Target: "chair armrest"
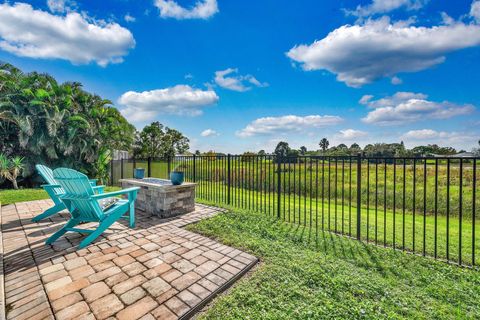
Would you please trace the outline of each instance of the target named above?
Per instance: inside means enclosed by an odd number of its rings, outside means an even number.
[[[130,188],[117,191],[110,192],[101,194],[93,195],[92,198],[97,200],[100,199],[104,198],[111,197],[115,196],[129,193],[136,192],[141,189],[138,187],[132,187]]]
[[[96,186],[98,179],[89,179],[89,181],[92,186]]]
[[[105,187],[104,185],[101,185],[97,186],[92,186],[92,189],[98,194],[102,194],[104,191]]]

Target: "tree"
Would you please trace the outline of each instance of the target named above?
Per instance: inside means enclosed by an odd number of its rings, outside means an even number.
[[[175,156],[175,154],[180,154],[186,152],[189,147],[189,139],[177,130],[166,127],[164,127],[160,122],[156,121],[144,127],[140,134],[140,139],[139,143],[141,151],[141,155],[144,157],[161,158],[170,158]]]
[[[251,162],[255,161],[256,157],[255,156],[257,155],[253,152],[247,151],[242,154],[241,159],[242,162]]]
[[[152,158],[161,157],[162,153],[162,145],[163,139],[165,134],[163,126],[160,122],[156,121],[151,123],[151,124],[144,127],[140,134],[140,140],[139,142],[142,156],[145,157]]]
[[[349,151],[347,146],[346,145],[342,143],[337,146],[335,146],[331,148],[327,151],[327,154],[333,156],[347,156],[349,155]]]
[[[454,148],[450,147],[441,147],[435,144],[430,144],[426,146],[417,146],[412,149],[412,153],[416,156],[424,156],[443,155],[452,155],[457,153],[457,152]]]
[[[287,157],[291,150],[288,143],[282,141],[278,143],[275,149],[274,153],[277,158],[283,158]]]
[[[278,162],[283,163],[294,162],[298,160],[299,152],[298,150],[291,149],[288,143],[283,141],[282,141],[277,144],[277,145],[274,152],[275,158],[275,162],[280,163]]]
[[[305,155],[307,152],[307,148],[305,146],[301,146],[299,150],[299,151],[301,155]]]
[[[355,155],[361,152],[362,150],[360,146],[356,143],[354,143],[350,146],[349,151],[349,152],[351,155]]]
[[[189,150],[189,139],[180,132],[176,130],[167,127],[166,130],[162,146],[163,150],[163,158],[170,158],[175,156],[175,154],[182,154]]]
[[[201,154],[200,150],[196,150],[195,153],[196,156],[202,155]]]
[[[260,156],[265,156],[266,154],[265,149],[264,151],[263,149],[259,151],[258,154]]]
[[[325,153],[329,146],[329,142],[327,138],[322,138],[319,143],[319,145],[323,153]]]

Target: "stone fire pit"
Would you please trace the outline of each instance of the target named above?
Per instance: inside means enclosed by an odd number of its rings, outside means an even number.
[[[140,187],[135,204],[135,208],[163,218],[167,218],[191,212],[195,210],[195,188],[196,184],[187,182],[177,186],[172,185],[170,180],[151,178],[146,178],[142,179],[123,179],[119,180],[123,188],[136,187]]]

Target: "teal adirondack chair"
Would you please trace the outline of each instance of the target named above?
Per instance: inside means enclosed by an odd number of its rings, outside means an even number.
[[[37,222],[48,217],[57,213],[67,208],[65,204],[60,200],[59,196],[64,194],[64,190],[60,186],[53,176],[53,171],[49,167],[42,165],[37,164],[35,167],[37,171],[47,184],[42,185],[42,187],[48,194],[54,203],[54,206],[44,211],[42,214],[38,215],[32,219],[33,222]],[[104,186],[96,186],[97,179],[89,179],[90,183],[93,187],[97,193],[103,193],[104,190]]]
[[[71,209],[71,219],[59,230],[50,237],[45,244],[51,244],[68,231],[83,233],[89,234],[86,238],[81,241],[79,248],[84,248],[98,237],[116,221],[124,217],[129,219],[129,226],[133,228],[135,224],[135,219],[134,204],[139,188],[135,187],[108,193],[96,194],[89,181],[87,176],[75,170],[66,168],[58,168],[53,171],[53,176],[65,192],[58,197]],[[102,209],[99,200],[124,194],[128,195],[128,199],[120,199],[115,203],[106,209]],[[74,227],[82,222],[98,222],[99,224],[95,230],[79,229]]]

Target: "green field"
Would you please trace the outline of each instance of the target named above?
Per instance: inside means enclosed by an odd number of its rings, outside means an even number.
[[[462,231],[460,239],[460,222],[458,217],[450,217],[447,221],[447,217],[427,215],[398,210],[394,214],[393,210],[380,208],[368,210],[362,207],[360,218],[360,235],[362,240],[413,252],[423,255],[435,256],[435,224],[436,226],[436,256],[441,259],[448,259],[454,262],[459,262],[460,240],[462,244],[461,256],[462,264],[472,264],[473,242],[475,240],[475,254],[480,253],[480,236],[477,231],[473,239],[473,222],[468,219],[462,219]],[[317,237],[322,230],[334,232],[357,238],[357,210],[354,204],[338,201],[335,206],[335,201],[323,201],[300,196],[289,196],[282,194],[279,213],[277,193],[263,193],[236,188],[231,188],[231,207],[261,212],[266,216],[277,217],[280,212],[280,219],[309,229],[310,236]],[[225,185],[202,182],[197,186],[197,198],[213,205],[226,204],[227,195]],[[480,222],[477,218],[475,225],[476,230],[480,230]],[[448,257],[447,254],[447,222],[448,226]],[[423,237],[425,224],[425,243]]]
[[[219,297],[199,318],[204,319],[432,319],[478,319],[480,315],[480,273],[476,270],[462,268],[389,249],[366,245],[361,242],[322,231],[317,237],[311,235],[311,229],[282,222],[257,212],[230,208],[228,212],[186,227],[231,246],[247,251],[260,258],[261,263],[252,273],[238,281],[228,293]]]

